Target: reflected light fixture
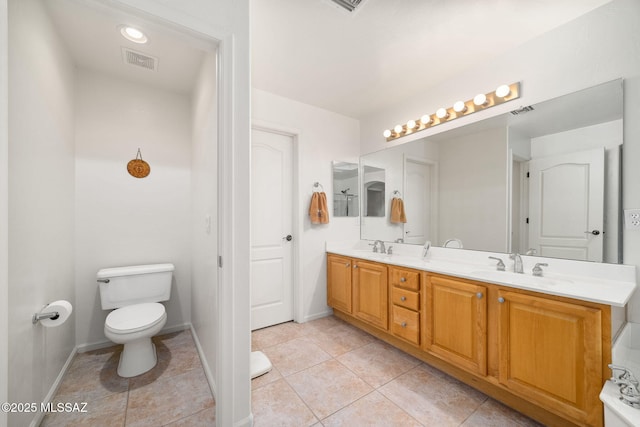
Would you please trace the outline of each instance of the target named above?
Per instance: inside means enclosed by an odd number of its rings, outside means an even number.
[[[140,30],[136,28],[124,25],[122,25],[119,27],[121,35],[130,41],[135,43],[142,44],[149,42],[147,36]]]
[[[495,91],[485,94],[481,93],[476,95],[472,100],[464,101],[461,100],[456,102],[451,109],[445,108],[439,108],[435,114],[437,120],[431,115],[425,114],[418,120],[408,120],[405,126],[400,125],[396,125],[392,131],[388,129],[383,132],[383,136],[389,141],[411,134],[436,126],[442,123],[446,122],[516,99],[520,97],[520,83],[516,82],[509,85],[501,85],[497,87]],[[455,114],[450,114],[450,112],[455,112]]]

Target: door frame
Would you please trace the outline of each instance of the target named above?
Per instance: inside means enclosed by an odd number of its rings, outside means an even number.
[[[291,212],[293,240],[292,257],[292,304],[293,320],[299,323],[304,320],[303,305],[304,298],[303,288],[300,284],[300,280],[302,276],[301,266],[302,250],[303,223],[299,207],[301,199],[300,190],[300,130],[265,121],[252,119],[251,126],[251,130],[256,130],[286,136],[292,138],[292,212]]]

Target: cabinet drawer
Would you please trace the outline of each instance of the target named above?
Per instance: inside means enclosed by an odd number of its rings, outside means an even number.
[[[418,311],[420,308],[420,304],[419,293],[412,291],[396,287],[392,287],[392,304],[398,305],[409,309]]]
[[[419,346],[420,342],[419,313],[394,305],[392,307],[392,312],[393,320],[391,325],[393,334]]]
[[[396,286],[417,291],[420,289],[420,273],[416,271],[407,270],[396,268],[390,269],[390,281],[391,286]]]

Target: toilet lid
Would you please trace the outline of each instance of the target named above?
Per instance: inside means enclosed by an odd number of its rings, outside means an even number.
[[[120,308],[113,311],[106,317],[105,326],[114,333],[130,333],[145,329],[153,326],[162,320],[165,316],[165,306],[159,303],[141,303]]]

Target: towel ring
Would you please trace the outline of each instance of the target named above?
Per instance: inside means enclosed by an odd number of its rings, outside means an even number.
[[[313,186],[316,191],[319,186],[320,188],[324,193],[324,189],[322,185],[318,182],[314,182]]]

